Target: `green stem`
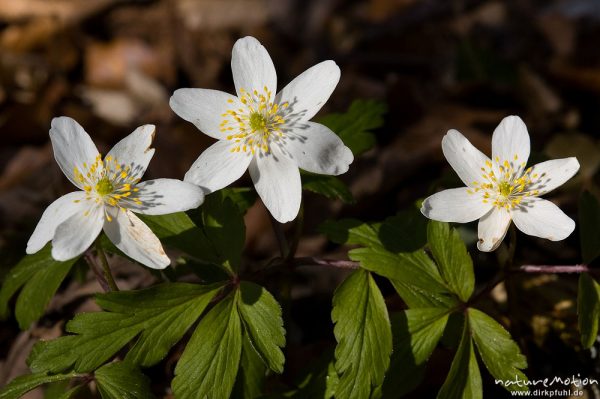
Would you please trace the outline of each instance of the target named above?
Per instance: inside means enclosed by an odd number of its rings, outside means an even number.
[[[102,265],[103,271],[104,276],[112,292],[113,291],[120,291],[115,281],[111,272],[107,258],[105,253],[100,243],[98,241],[96,244],[96,249]]]

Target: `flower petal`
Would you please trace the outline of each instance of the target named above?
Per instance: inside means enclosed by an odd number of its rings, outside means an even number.
[[[196,185],[178,180],[163,178],[161,179],[149,180],[136,185],[139,190],[134,196],[141,201],[141,205],[134,203],[128,203],[126,207],[138,213],[150,215],[160,215],[184,211],[199,207],[204,199],[204,193],[202,189]]]
[[[479,220],[478,229],[478,236],[479,238],[477,246],[480,251],[489,252],[495,250],[501,243],[505,236],[511,220],[509,212],[503,208],[494,208]]]
[[[102,228],[104,217],[104,206],[95,204],[86,210],[75,213],[59,225],[56,229],[52,242],[52,255],[54,259],[61,261],[65,261],[73,258],[81,254],[90,247],[100,232]]]
[[[53,148],[55,158],[59,166],[67,178],[76,186],[83,189],[83,185],[75,179],[74,168],[82,169],[85,162],[88,165],[93,164],[99,154],[98,150],[88,134],[85,131],[74,119],[67,117],[59,117],[53,119],[51,123],[51,128],[49,133]]]
[[[184,181],[197,185],[209,192],[213,192],[225,187],[240,178],[248,168],[252,157],[250,153],[246,152],[231,152],[235,145],[231,142],[225,141],[218,141],[203,152],[193,164],[185,175]]]
[[[175,113],[183,119],[192,123],[201,131],[205,134],[216,139],[224,139],[227,135],[221,131],[221,124],[224,119],[223,114],[230,109],[236,109],[241,107],[241,103],[238,98],[230,94],[221,91],[206,89],[183,88],[175,91],[171,97],[169,102],[170,106]]]
[[[442,148],[444,155],[449,163],[458,175],[461,180],[468,186],[473,186],[474,181],[481,183],[482,177],[481,167],[485,167],[486,162],[491,160],[471,144],[468,139],[464,137],[461,133],[453,129],[448,131],[442,140]]]
[[[484,201],[482,192],[474,192],[465,186],[461,188],[449,189],[437,193],[429,197],[424,200],[421,209],[422,214],[430,219],[446,222],[465,223],[473,221],[480,218],[491,210],[492,204],[482,202]]]
[[[552,160],[551,160],[540,163],[533,166],[529,175],[531,176],[533,183],[526,189],[530,191],[538,189],[540,195],[547,193],[560,186],[570,179],[578,171],[580,166],[578,160],[574,157]]]
[[[132,212],[128,210],[124,212],[115,207],[107,209],[107,211],[112,220],[104,222],[104,231],[113,244],[131,258],[153,269],[165,269],[171,262],[169,258],[165,253],[159,240],[149,227],[144,223]]]
[[[310,122],[303,122],[302,127],[298,125],[292,130],[286,134],[281,142],[281,151],[290,158],[295,161],[300,168],[310,172],[331,175],[339,175],[345,173],[348,169],[354,158],[351,151],[334,132],[325,126],[318,123]],[[278,145],[276,141],[271,145]]]
[[[530,139],[526,126],[519,116],[509,116],[504,118],[494,131],[492,138],[492,155],[497,164],[506,161],[512,163],[516,166],[527,163],[530,153]]]
[[[275,93],[277,85],[277,77],[274,65],[270,56],[265,48],[258,40],[250,36],[240,39],[233,45],[231,65],[233,78],[238,97],[242,97],[242,89],[248,92],[256,91],[263,92],[265,85],[271,93]]]
[[[299,211],[301,200],[301,183],[299,170],[295,162],[283,155],[278,153],[277,148],[271,147],[272,152],[267,155],[261,154],[256,156],[250,164],[249,171],[255,187],[258,193],[266,207],[277,221],[284,223],[295,219]]]
[[[27,244],[26,254],[32,254],[37,252],[41,249],[52,239],[58,226],[74,214],[79,212],[83,213],[91,205],[85,201],[86,193],[83,191],[77,191],[64,195],[56,200],[46,208]]]
[[[118,164],[121,169],[130,168],[129,175],[132,179],[140,179],[146,171],[148,165],[154,154],[155,149],[150,147],[154,138],[155,132],[155,125],[143,125],[117,143],[107,154],[105,158],[105,163],[109,169],[115,171]]]
[[[313,66],[298,76],[282,89],[276,96],[276,103],[281,104],[288,103],[284,118],[289,121],[300,120],[304,121],[309,120],[317,113],[329,98],[340,80],[340,69],[334,61],[328,60]]]
[[[530,235],[554,241],[562,240],[569,236],[573,231],[575,227],[575,222],[569,217],[557,206],[552,202],[539,198],[532,198],[521,203],[521,206],[512,211],[512,218],[517,228],[524,233]]]

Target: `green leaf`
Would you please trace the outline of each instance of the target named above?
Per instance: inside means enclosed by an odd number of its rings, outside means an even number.
[[[594,343],[598,335],[598,325],[600,317],[600,285],[587,273],[581,273],[579,279],[578,302],[577,313],[578,311],[578,321],[582,345],[586,348],[590,348]]]
[[[388,367],[392,350],[392,336],[390,323],[383,296],[369,272],[359,269],[351,274],[336,290],[333,299],[332,319],[335,323],[334,334],[338,343],[335,352],[335,367],[340,377],[335,395],[337,399],[358,398],[368,398],[372,392],[372,388],[381,385]]]
[[[581,197],[579,204],[579,221],[582,257],[584,263],[589,264],[600,255],[600,229],[597,227],[600,226],[600,204],[596,197],[589,192],[585,191]]]
[[[403,312],[391,314],[391,318],[393,337],[393,351],[389,370],[383,385],[383,397],[397,397],[409,392],[418,386],[423,379],[426,362],[430,356],[444,332],[449,315],[448,310],[437,308],[424,308],[420,309],[410,309]]]
[[[438,393],[437,399],[479,399],[483,398],[481,377],[475,354],[473,343],[470,336],[469,329],[469,321],[465,320],[463,332],[461,340],[445,382]]]
[[[50,341],[39,343],[30,355],[30,368],[34,371],[59,372],[72,367],[77,371],[86,372],[92,371],[109,359],[129,342],[138,337],[126,357],[126,361],[146,367],[156,363],[165,357],[169,350],[183,335],[202,313],[210,301],[221,288],[218,284],[206,286],[196,284],[176,283],[168,283],[137,291],[113,292],[97,296],[97,303],[107,311],[79,314],[66,325],[67,332],[76,333]]]
[[[522,355],[518,346],[511,338],[509,333],[497,322],[492,318],[484,313],[476,309],[468,308],[468,315],[469,321],[474,342],[477,346],[480,355],[489,372],[495,379],[505,381],[512,381],[516,378],[527,382],[527,377],[519,370],[527,367],[526,357]],[[509,390],[527,391],[529,387],[512,384],[504,387]]]
[[[236,290],[210,310],[206,316],[200,321],[175,368],[175,377],[172,382],[172,386],[175,397],[179,399],[203,399],[207,398],[216,399],[226,399],[230,397],[238,370],[242,348],[242,327],[236,304],[238,300],[239,290]]]
[[[201,224],[205,234],[216,254],[216,259],[213,260],[231,272],[238,270],[241,263],[241,256],[245,242],[245,227],[243,215],[233,201],[228,197],[224,197],[218,193],[207,195],[203,204],[200,208],[200,212]]]
[[[381,225],[379,232],[379,236],[382,246],[387,250],[394,253],[398,253],[413,252],[424,247],[427,242],[427,219],[423,217],[418,207],[412,207],[397,214],[397,215],[387,218]]]
[[[71,379],[80,375],[75,373],[48,375],[45,373],[35,373],[27,375],[18,376],[0,390],[0,399],[18,399],[26,393],[43,384]]]
[[[287,394],[286,397],[290,397],[296,399],[303,399],[307,398],[316,399],[328,399],[333,398],[339,381],[339,377],[335,368],[335,364],[334,351],[327,349],[316,360],[311,362],[305,370],[300,376],[298,385],[298,389]]]
[[[253,188],[245,187],[229,187],[219,190],[218,192],[222,199],[229,198],[236,206],[240,214],[245,214],[250,207],[256,202],[257,196],[257,192]],[[215,193],[211,195],[217,195]]]
[[[231,397],[243,399],[254,399],[260,397],[263,391],[265,382],[267,369],[264,362],[253,346],[246,332],[243,332],[242,351],[239,370]]]
[[[201,228],[197,226],[185,212],[180,212],[164,215],[138,215],[143,222],[154,232],[164,245],[178,249],[198,259],[211,262],[217,257],[213,249],[210,242]]]
[[[387,111],[387,107],[385,103],[373,100],[355,100],[350,106],[346,113],[340,114],[328,114],[318,121],[333,130],[352,151],[355,156],[361,154],[374,146],[376,142],[374,134],[370,131],[382,127],[384,122],[383,116]]]
[[[338,199],[347,204],[352,204],[356,202],[351,192],[345,183],[335,176],[323,175],[315,174],[303,171],[301,174],[302,176],[302,187],[306,190],[322,195],[330,199]]]
[[[321,224],[318,230],[332,241],[339,244],[371,246],[379,246],[380,242],[378,236],[378,228],[371,225],[355,219],[343,219],[338,221],[327,221]]]
[[[63,262],[55,261],[51,255],[51,248],[49,244],[45,248],[34,254],[25,256],[7,275],[0,291],[0,318],[6,318],[9,314],[8,300],[21,288],[21,291],[16,301],[15,314],[21,330],[27,329],[31,324],[42,316],[47,305],[78,258]]]
[[[391,280],[402,298],[409,306],[422,305],[449,308],[456,305],[456,299],[451,295],[436,266],[423,250],[407,253],[394,254],[380,247],[355,248],[349,252],[349,256],[352,260],[359,261],[362,267]]]
[[[282,311],[279,304],[265,288],[253,283],[243,281],[240,285],[241,296],[239,295],[237,306],[245,330],[252,345],[269,368],[277,373],[282,373],[285,359],[283,354],[281,348],[285,346],[285,331],[283,326]]]
[[[115,362],[103,366],[94,372],[99,391],[103,399],[150,399],[154,397],[150,389],[150,382],[148,378],[135,367],[129,364],[121,362]]]
[[[428,241],[432,254],[438,265],[441,273],[445,281],[447,281],[452,291],[465,303],[473,293],[475,280],[472,260],[468,253],[465,245],[459,235],[458,231],[450,228],[449,224],[435,221],[430,221],[427,229]]]

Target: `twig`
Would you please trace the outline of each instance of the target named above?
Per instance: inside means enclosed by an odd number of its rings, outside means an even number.
[[[590,272],[592,271],[587,265],[583,264],[578,264],[574,265],[523,265],[519,267],[516,271],[527,273],[579,273]]]
[[[293,261],[295,266],[326,266],[345,269],[358,269],[360,266],[359,262],[348,260],[344,260],[324,259],[313,257],[302,257],[300,258],[295,258]]]

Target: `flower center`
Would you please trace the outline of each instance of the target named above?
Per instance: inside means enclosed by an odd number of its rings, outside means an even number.
[[[255,112],[250,115],[249,121],[249,125],[250,127],[253,131],[263,131],[266,127],[267,121],[265,117],[261,113]]]
[[[497,156],[494,163],[488,160],[483,168],[481,166],[482,178],[481,182],[475,181],[471,183],[471,189],[466,191],[470,194],[474,194],[478,192],[483,192],[483,203],[491,203],[497,208],[503,208],[507,210],[515,208],[520,205],[523,199],[529,197],[539,195],[539,190],[532,190],[539,175],[535,174],[531,175],[532,167],[524,171],[525,163],[517,163],[518,156],[516,154],[511,162],[507,160],[501,161]]]
[[[112,183],[108,178],[109,177],[103,177],[102,179],[98,181],[95,187],[96,192],[101,196],[104,196],[113,192],[114,187]]]
[[[222,114],[223,120],[220,125],[221,132],[226,133],[226,139],[236,143],[231,152],[250,152],[254,155],[256,151],[270,153],[270,142],[284,136],[282,127],[286,121],[283,116],[288,103],[279,104],[275,103],[271,91],[265,86],[261,92],[257,90],[250,92],[244,89],[240,89],[241,96],[239,100],[244,106],[236,109],[231,109]],[[229,98],[228,103],[233,104],[234,100]]]
[[[128,205],[142,205],[142,201],[136,196],[139,189],[135,187],[139,180],[132,171],[131,166],[122,165],[118,160],[109,155],[103,161],[99,154],[92,164],[83,163],[81,170],[76,166],[73,170],[75,179],[86,192],[85,200],[120,208],[124,211]],[[108,221],[112,221],[107,212],[106,216]],[[80,202],[78,199],[73,202]]]

